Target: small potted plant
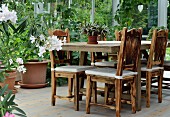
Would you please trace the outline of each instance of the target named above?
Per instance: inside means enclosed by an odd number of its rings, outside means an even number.
[[[83,28],[83,33],[88,35],[88,42],[86,43],[91,44],[98,44],[97,40],[99,39],[97,38],[105,38],[106,36],[107,31],[108,33],[108,27],[105,25],[92,24],[88,24],[84,27]]]

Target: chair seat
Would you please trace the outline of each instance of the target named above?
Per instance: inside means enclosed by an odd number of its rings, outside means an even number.
[[[84,72],[88,75],[92,75],[103,76],[110,77],[118,79],[123,79],[123,77],[133,75],[137,75],[137,72],[127,71],[128,70],[123,70],[123,72],[122,76],[116,76],[116,69],[112,68],[98,68],[94,69],[87,70]]]
[[[163,77],[166,78],[170,78],[170,71],[164,71],[164,73]]]
[[[141,71],[153,71],[157,70],[164,69],[164,67],[154,66],[150,69],[147,69],[146,66],[142,66],[141,69]]]
[[[100,62],[95,62],[95,66],[99,66],[103,67],[107,66],[108,67],[115,67],[115,62],[113,61],[104,61]]]
[[[56,67],[54,70],[58,72],[81,72],[86,70],[96,68],[93,66],[81,66],[72,65],[68,66],[64,66]]]

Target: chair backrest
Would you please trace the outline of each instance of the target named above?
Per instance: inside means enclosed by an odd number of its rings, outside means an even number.
[[[71,53],[71,52],[61,50],[59,51],[54,50],[50,52],[50,56],[52,65],[54,66],[56,64],[70,64],[71,60],[71,55],[70,57]],[[69,43],[70,42],[70,38],[69,31],[68,29],[65,29],[65,31],[58,29],[57,29],[53,31],[51,35],[55,35],[56,36],[60,39],[63,40],[64,38],[66,39],[66,43]]]
[[[164,59],[166,51],[166,47],[168,39],[168,30],[162,30],[164,29],[157,31],[157,30],[156,28],[153,32],[151,44],[150,48],[148,61],[147,64],[147,68],[150,69],[151,69],[153,65],[156,65],[162,67],[164,62]]]
[[[115,30],[115,35],[116,41],[121,41],[121,35],[122,37],[121,31]]]
[[[132,29],[128,31],[127,32],[127,28],[123,28],[122,33],[121,39],[121,43],[119,53],[118,59],[117,70],[116,74],[117,76],[121,76],[122,74],[123,69],[127,69],[126,68],[135,72],[137,72],[138,64],[138,62],[140,55],[141,40],[142,36],[141,29]]]

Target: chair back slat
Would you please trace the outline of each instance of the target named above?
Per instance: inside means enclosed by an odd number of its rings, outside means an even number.
[[[151,69],[153,65],[163,66],[164,60],[166,49],[167,42],[168,38],[168,30],[162,30],[164,29],[157,31],[156,28],[153,32],[151,44],[149,54],[149,58],[147,64],[147,68],[150,69]]]
[[[116,41],[121,41],[121,35],[122,37],[121,31],[115,30],[115,35]]]
[[[71,57],[70,56],[71,52],[61,50],[59,51],[54,50],[49,54],[52,54],[53,58],[53,62],[56,64],[63,64],[67,63],[70,64],[71,60],[70,61]],[[65,31],[59,29],[55,29],[57,30],[54,30],[52,34],[58,37],[58,39],[63,40],[65,38],[66,39],[66,43],[69,43],[70,42],[70,38],[69,31],[68,29],[65,29]]]
[[[133,29],[129,31],[127,31],[127,28],[124,28],[122,32],[121,42],[119,54],[118,58],[117,71],[116,75],[119,76],[123,75],[122,74],[122,70],[126,68],[131,70],[137,72],[138,62],[140,51],[141,43],[142,33],[141,29]]]

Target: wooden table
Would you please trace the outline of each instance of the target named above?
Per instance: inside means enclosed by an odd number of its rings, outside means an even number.
[[[121,42],[119,41],[98,41],[98,44],[87,44],[87,42],[79,42],[71,43],[67,43],[62,46],[62,50],[76,51],[80,51],[80,58],[79,65],[84,65],[87,57],[87,52],[101,52],[110,53],[114,53],[119,51],[120,45]],[[141,110],[141,62],[139,58],[138,77],[136,80],[136,107],[138,111]],[[141,50],[145,50],[150,48],[151,41],[142,41],[141,44]],[[168,47],[170,47],[170,41],[168,44]]]

